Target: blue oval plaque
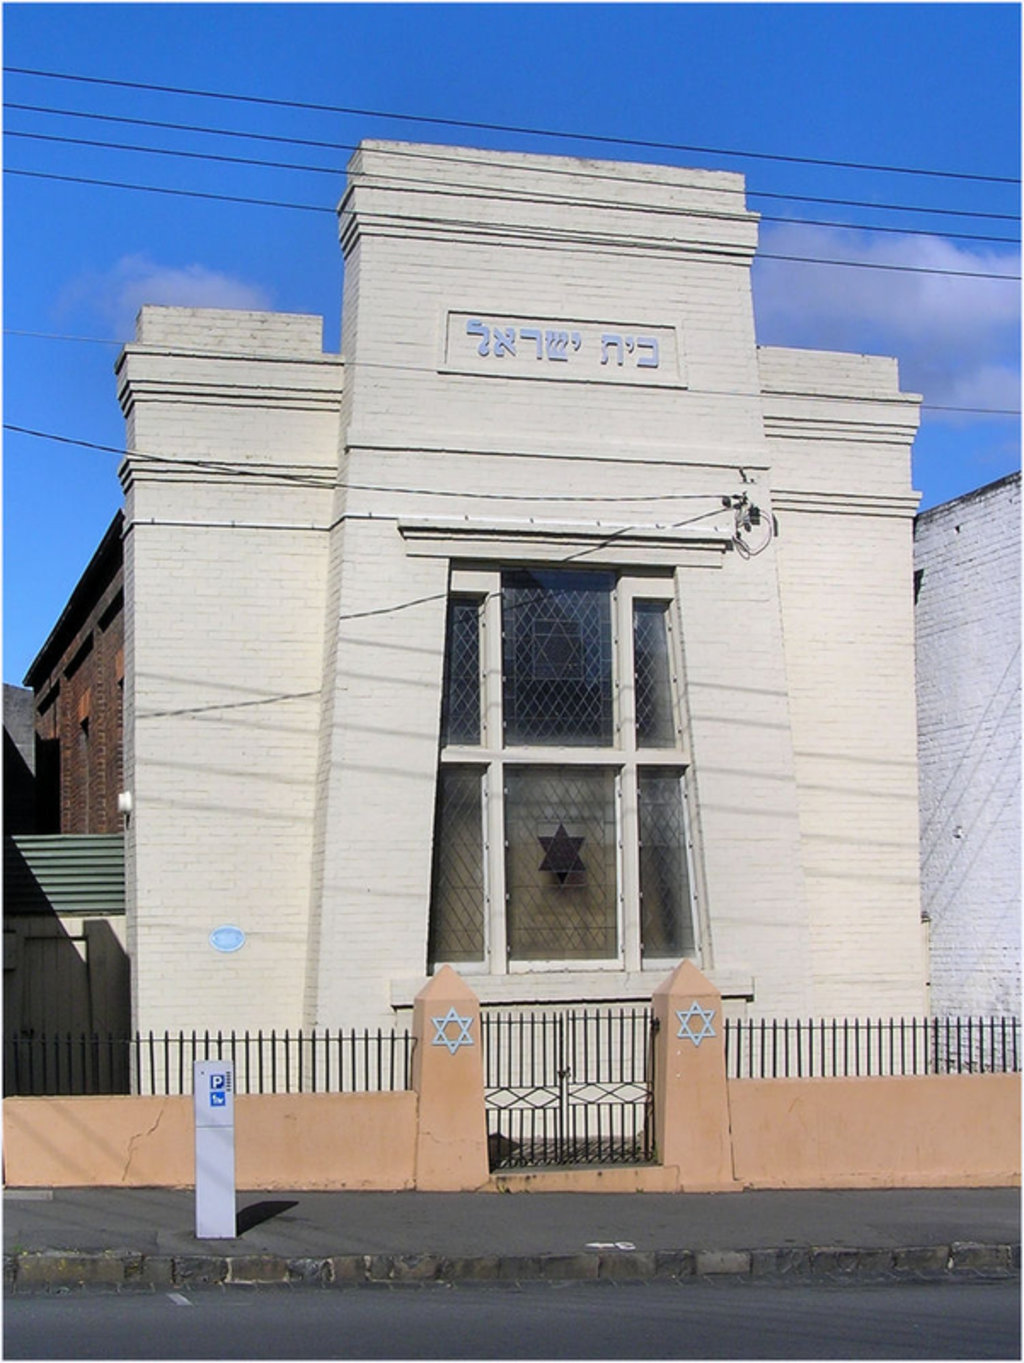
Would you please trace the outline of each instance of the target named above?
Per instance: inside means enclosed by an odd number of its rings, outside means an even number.
[[[237,951],[244,945],[246,939],[244,933],[240,928],[230,925],[223,925],[214,930],[210,935],[209,940],[215,950],[226,953]]]

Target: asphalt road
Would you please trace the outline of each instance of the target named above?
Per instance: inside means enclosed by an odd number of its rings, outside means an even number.
[[[1018,1281],[863,1285],[766,1285],[731,1280],[713,1283],[582,1283],[413,1288],[247,1289],[115,1294],[95,1291],[7,1298],[3,1326],[5,1359],[693,1359],[944,1359],[1020,1359],[1020,1289]]]

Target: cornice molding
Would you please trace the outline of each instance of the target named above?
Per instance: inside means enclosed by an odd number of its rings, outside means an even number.
[[[684,561],[686,566],[719,567],[732,544],[733,527],[676,528],[653,525],[643,527],[585,522],[548,522],[528,520],[476,520],[401,516],[397,524],[409,556],[459,558],[500,562],[517,561],[558,562],[577,561],[583,566],[594,564],[621,566],[674,566]]]
[[[130,345],[123,350],[114,369],[118,380],[118,399],[126,416],[138,401],[150,401],[311,411],[316,410],[340,412],[344,379],[344,362],[340,356],[272,356],[193,351],[159,350]]]
[[[866,515],[913,519],[922,494],[913,491],[906,494],[877,495],[826,491],[810,491],[773,488],[771,496],[774,511],[823,513],[846,515]]]
[[[805,415],[783,415],[766,411],[764,417],[764,432],[767,439],[856,442],[861,443],[892,443],[908,445],[914,440],[918,427],[916,416],[903,422],[886,419],[873,419],[863,414],[853,419],[845,415],[829,417],[812,417]]]
[[[399,213],[375,213],[365,210],[342,215],[339,232],[342,251],[347,258],[362,238],[397,238],[402,240],[441,241],[464,245],[500,245],[549,250],[554,245],[567,251],[586,250],[645,258],[731,265],[749,268],[755,256],[755,241],[643,238],[635,232],[617,232],[581,227],[556,229],[538,224],[489,222],[485,220],[453,222],[411,219]]]
[[[556,440],[524,434],[505,441],[489,431],[472,434],[461,431],[442,433],[437,441],[424,441],[420,432],[408,439],[400,437],[380,438],[361,430],[350,429],[343,439],[343,449],[354,454],[437,455],[547,459],[554,457],[570,462],[662,466],[707,471],[716,476],[721,469],[766,475],[771,465],[765,460],[766,448],[760,441],[756,446],[729,446],[714,450],[704,447],[698,451],[682,448],[677,444],[646,444],[639,440],[628,441],[629,454],[621,454],[625,442],[617,440],[606,449],[596,448],[593,436],[578,440],[560,437]],[[708,488],[708,497],[737,490],[742,480],[734,478],[727,487]]]
[[[342,400],[340,387],[336,390],[309,387],[212,383],[158,379],[139,378],[126,380],[119,388],[118,399],[126,417],[138,402],[157,402],[204,406],[222,406],[279,410],[340,412]]]

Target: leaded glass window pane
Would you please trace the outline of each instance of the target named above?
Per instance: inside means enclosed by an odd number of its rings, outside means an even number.
[[[480,669],[480,608],[477,599],[453,596],[448,605],[448,612],[442,718],[442,744],[476,745],[480,743],[481,729]]]
[[[695,953],[688,868],[681,771],[662,768],[646,768],[638,772],[640,853],[641,934],[643,957],[650,958],[691,956]]]
[[[510,745],[610,745],[613,740],[611,597],[614,580],[612,573],[556,571],[514,571],[502,575],[503,691],[505,742]]]
[[[673,714],[667,628],[668,601],[634,601],[633,615],[636,734],[637,746],[674,747],[676,740],[675,722]]]
[[[443,766],[440,770],[435,825],[429,951],[431,963],[439,961],[480,961],[485,955],[482,790],[483,771],[480,767]]]
[[[507,923],[509,956],[514,960],[613,959],[617,954],[617,885],[615,775],[613,769],[526,766],[505,768],[505,798]]]

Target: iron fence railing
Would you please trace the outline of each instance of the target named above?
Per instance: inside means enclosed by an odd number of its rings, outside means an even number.
[[[193,1061],[228,1058],[234,1062],[236,1090],[239,1094],[318,1092],[374,1092],[404,1090],[411,1086],[412,1035],[407,1032],[358,1030],[243,1031],[139,1032],[127,1037],[110,1034],[13,1033],[4,1039],[4,1094],[26,1096],[129,1093],[148,1096],[191,1094]]]
[[[773,1018],[725,1020],[726,1071],[729,1078],[810,1078],[1020,1072],[1019,1019],[1015,1017],[902,1017],[898,1018],[782,1019]]]
[[[310,1092],[377,1092],[409,1089],[414,1038],[408,1032],[362,1029],[312,1031],[137,1032],[132,1035],[12,1032],[4,1038],[3,1094],[26,1096],[130,1093],[155,1096],[191,1094],[193,1060],[230,1058],[235,1064],[237,1091],[242,1094]],[[495,1139],[507,1138],[512,1120],[521,1160],[527,1146],[560,1140],[568,1119],[582,1146],[603,1147],[604,1122],[616,1107],[614,1145],[635,1131],[642,1144],[626,1158],[646,1157],[652,1058],[648,1010],[555,1014],[482,1015],[489,1120]],[[726,1071],[729,1078],[811,1078],[1017,1072],[1021,1070],[1020,1019],[1009,1017],[728,1019],[724,1027]],[[581,1109],[600,1106],[606,1110],[585,1114]]]

